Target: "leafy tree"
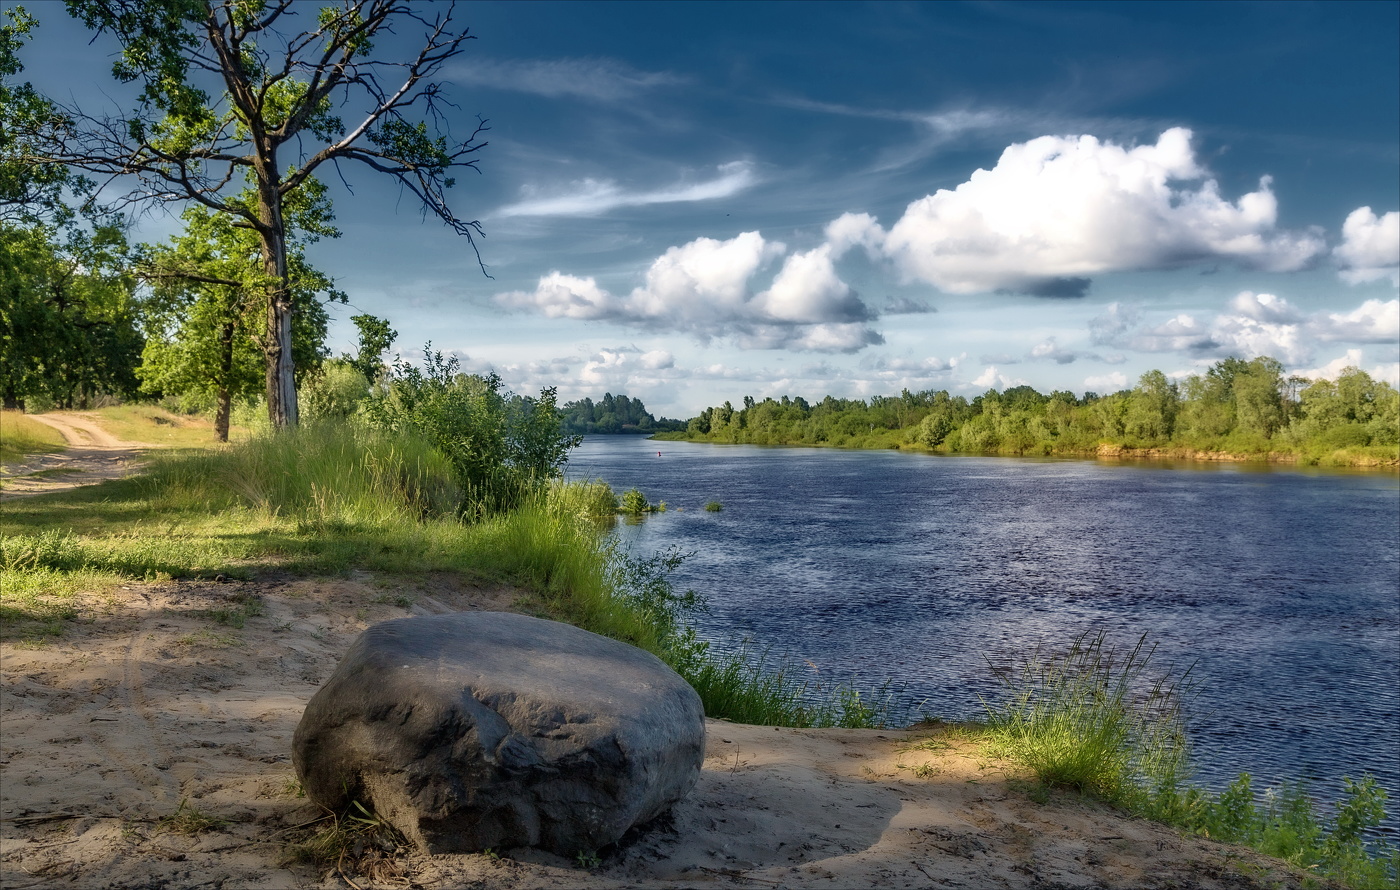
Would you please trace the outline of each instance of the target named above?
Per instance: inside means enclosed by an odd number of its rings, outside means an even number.
[[[141,274],[156,285],[148,310],[149,337],[140,370],[144,391],[213,400],[216,407],[216,436],[227,442],[232,399],[251,397],[260,389],[266,345],[262,319],[266,317],[268,284],[260,262],[257,233],[236,223],[235,218],[195,204],[184,211],[185,231],[166,244],[150,250],[140,264]],[[323,356],[328,317],[317,296],[344,303],[346,298],[325,275],[309,265],[304,247],[324,237],[338,237],[324,186],[312,177],[284,203],[288,236],[288,276],[294,309],[292,320],[292,348],[298,375],[314,370]],[[241,199],[250,203],[254,196],[246,190]]]
[[[92,396],[104,393],[127,394],[136,388],[135,370],[143,344],[136,327],[135,283],[126,272],[126,241],[115,223],[104,224],[91,231],[71,225],[62,232],[39,222],[26,227],[0,223],[0,393],[7,408],[23,408],[27,398],[41,395],[64,407],[86,406]]]
[[[0,26],[0,221],[12,224],[33,224],[45,219],[60,225],[73,213],[62,201],[62,188],[80,184],[71,182],[66,168],[60,164],[31,164],[24,160],[35,152],[32,135],[52,125],[57,112],[53,104],[40,95],[29,83],[15,80],[24,67],[18,57],[19,50],[29,39],[37,22],[20,7],[3,10]]]
[[[289,0],[126,0],[69,0],[69,11],[94,30],[115,37],[121,51],[112,68],[116,79],[141,85],[139,105],[115,120],[64,107],[59,116],[21,122],[22,162],[33,166],[60,163],[136,185],[122,200],[196,202],[255,234],[265,283],[267,312],[263,338],[269,418],[277,428],[297,423],[293,329],[296,303],[286,203],[323,165],[356,162],[392,178],[474,247],[480,225],[457,217],[446,200],[453,167],[475,168],[484,123],[459,142],[443,126],[441,85],[432,79],[471,36],[454,23],[452,6],[431,7],[431,18],[396,0],[345,0],[297,23],[302,6]],[[375,39],[414,24],[424,29],[423,46],[412,58],[398,61],[375,57]],[[355,108],[369,109],[348,122],[340,115]],[[253,201],[243,199],[243,187],[250,187]]]
[[[1284,425],[1282,364],[1273,358],[1262,356],[1249,361],[1235,371],[1232,381],[1238,431],[1269,439]]]
[[[359,347],[357,354],[350,362],[366,379],[371,385],[378,381],[386,369],[382,361],[383,353],[390,349],[397,336],[397,332],[391,329],[387,320],[366,313],[362,313],[351,317],[358,330]]]
[[[1178,388],[1159,370],[1144,373],[1129,397],[1124,427],[1129,436],[1150,440],[1167,440],[1171,438],[1180,404]]]

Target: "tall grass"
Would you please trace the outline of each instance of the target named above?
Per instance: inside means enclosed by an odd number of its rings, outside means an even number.
[[[13,461],[21,459],[28,454],[61,452],[65,447],[64,439],[56,430],[27,416],[22,412],[14,410],[2,410],[0,414],[0,461]]]
[[[1344,778],[1345,796],[1330,815],[1321,814],[1301,784],[1255,793],[1247,773],[1218,795],[1191,785],[1192,771],[1183,708],[1193,689],[1189,670],[1179,675],[1151,673],[1153,649],[1144,637],[1124,652],[1108,645],[1104,631],[1081,635],[1061,654],[1032,653],[1017,670],[997,671],[1006,691],[1004,701],[984,704],[988,712],[987,735],[992,752],[1025,765],[1044,785],[1074,788],[1139,815],[1225,842],[1243,844],[1354,888],[1394,887],[1400,879],[1400,851],[1384,841],[1367,843],[1366,834],[1384,822],[1386,794],[1369,775],[1356,782]]]
[[[720,655],[696,637],[689,620],[704,603],[694,593],[674,590],[669,576],[684,554],[633,555],[605,531],[615,519],[616,498],[604,482],[536,485],[512,510],[481,515],[464,495],[446,458],[409,432],[394,433],[351,423],[326,422],[253,438],[224,449],[157,454],[147,476],[31,501],[0,516],[5,548],[0,562],[0,609],[17,621],[29,621],[31,633],[53,633],[74,613],[69,601],[77,588],[116,584],[121,578],[248,576],[264,564],[295,572],[338,572],[354,567],[401,573],[449,571],[528,588],[554,617],[655,653],[695,686],[711,716],[771,725],[875,725],[882,715],[876,698],[863,698],[850,686],[802,683],[796,673],[743,650]],[[52,530],[34,536],[36,526]]]

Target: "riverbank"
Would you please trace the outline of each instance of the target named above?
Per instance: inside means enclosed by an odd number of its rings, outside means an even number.
[[[307,701],[357,634],[371,623],[407,615],[472,609],[537,611],[538,597],[522,588],[474,583],[460,578],[353,571],[346,577],[132,583],[107,593],[78,596],[62,637],[3,642],[4,791],[0,817],[0,883],[15,890],[53,886],[162,887],[178,890],[219,884],[244,888],[437,886],[599,888],[697,886],[851,887],[1042,886],[1289,888],[1320,885],[1305,873],[1249,851],[1182,835],[1062,791],[1040,796],[1022,775],[963,737],[938,731],[776,729],[708,720],[706,757],[699,785],[670,815],[613,850],[588,851],[575,862],[529,850],[430,857],[395,848],[351,849],[339,863],[301,861],[296,852],[326,826],[321,813],[301,797],[289,759],[291,735]]]
[[[1400,472],[1400,455],[1378,454],[1379,449],[1339,449],[1329,452],[1269,451],[1258,452],[1205,450],[1183,446],[1141,447],[1105,442],[1089,448],[1030,448],[1018,450],[1001,449],[988,451],[954,451],[940,447],[930,447],[899,436],[891,433],[821,442],[797,441],[733,441],[679,433],[659,433],[649,438],[658,441],[682,441],[700,444],[750,444],[768,447],[821,448],[880,451],[890,450],[935,455],[998,457],[1047,457],[1096,460],[1217,463],[1243,463]]]

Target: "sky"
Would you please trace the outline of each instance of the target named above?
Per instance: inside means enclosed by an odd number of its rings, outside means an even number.
[[[331,350],[349,351],[359,310],[390,319],[405,359],[417,359],[428,341],[472,371],[495,370],[516,393],[555,385],[561,401],[621,393],[641,398],[654,414],[682,418],[743,396],[864,397],[943,389],[967,396],[1026,383],[1042,391],[1117,392],[1154,368],[1180,379],[1229,356],[1278,358],[1290,374],[1331,378],[1348,365],[1400,384],[1400,3],[760,3],[471,3],[455,12],[476,39],[442,71],[454,134],[487,120],[478,173],[463,171],[449,196],[458,216],[481,221],[484,274],[470,246],[387,182],[358,170],[331,184],[342,238],[313,245],[308,257],[350,295],[350,307],[332,307]],[[87,33],[55,4],[27,4],[41,22],[24,73],[46,95],[87,108],[118,107],[130,94],[109,76],[113,45]],[[136,237],[156,241],[176,231],[178,208],[149,210],[139,221]],[[406,26],[375,47],[385,57],[411,55],[422,33]]]

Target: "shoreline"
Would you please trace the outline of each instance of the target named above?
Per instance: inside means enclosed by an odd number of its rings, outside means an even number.
[[[251,888],[473,886],[486,890],[760,885],[798,888],[976,886],[1019,887],[1051,886],[1251,888],[1316,886],[1304,871],[1246,849],[1188,836],[1065,791],[1037,794],[1023,772],[990,757],[968,738],[938,730],[790,729],[707,720],[706,757],[698,786],[669,813],[608,851],[581,851],[578,862],[529,849],[430,857],[393,844],[322,864],[297,860],[296,845],[308,843],[324,815],[302,797],[289,761],[291,735],[308,700],[364,627],[390,618],[462,610],[532,610],[530,592],[447,577],[411,577],[355,571],[348,577],[133,583],[112,594],[85,596],[80,618],[59,639],[3,642],[4,795],[0,815],[0,880],[6,887],[79,886],[189,890],[214,884]],[[237,628],[210,618],[234,602],[258,605]]]
[[[1324,463],[1322,458],[1311,458],[1297,452],[1240,453],[1219,451],[1205,451],[1184,447],[1137,447],[1103,443],[1094,449],[1054,450],[1047,452],[960,452],[927,447],[913,443],[896,443],[885,445],[856,445],[798,442],[765,443],[731,442],[664,434],[655,434],[647,438],[654,441],[672,441],[711,445],[747,445],[764,448],[803,448],[854,451],[896,451],[948,457],[980,457],[1039,458],[1136,462],[1234,463],[1272,466],[1281,465],[1310,469],[1335,470],[1353,470],[1400,473],[1400,458],[1376,458],[1365,456],[1349,459],[1348,463]]]

